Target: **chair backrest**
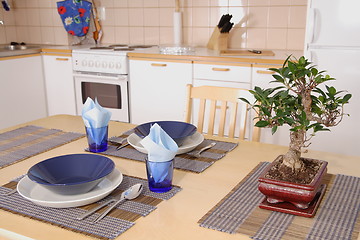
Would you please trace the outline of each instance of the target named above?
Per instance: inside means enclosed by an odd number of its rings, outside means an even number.
[[[252,98],[252,96],[247,89],[221,87],[207,86],[193,87],[190,83],[187,86],[187,100],[186,117],[185,121],[189,123],[193,121],[197,127],[199,132],[208,134],[209,135],[216,135],[221,137],[238,138],[243,140],[246,139],[246,131],[253,130],[247,135],[251,136],[251,141],[259,141],[260,135],[260,130],[254,126],[248,114],[248,108],[247,104],[238,99],[241,97]]]

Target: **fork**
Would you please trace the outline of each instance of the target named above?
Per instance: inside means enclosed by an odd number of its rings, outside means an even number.
[[[194,157],[199,158],[201,157],[201,153],[211,148],[216,145],[216,142],[213,142],[208,145],[200,149],[197,153],[193,154]]]
[[[125,139],[124,137],[121,141],[117,142],[119,141],[109,140],[107,141],[110,142],[112,144],[118,145],[117,146],[116,150],[118,150],[130,144],[128,144],[128,143],[124,145],[123,145],[127,140],[126,136]]]

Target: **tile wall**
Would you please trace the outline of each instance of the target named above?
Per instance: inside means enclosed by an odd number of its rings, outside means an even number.
[[[306,8],[307,0],[179,0],[183,19],[183,43],[195,46],[206,46],[214,28],[222,15],[228,13],[233,15],[232,22],[236,23],[229,36],[229,48],[238,48],[270,49],[293,50],[302,50],[305,32]],[[95,0],[96,5],[105,8],[105,19],[101,22],[103,29],[102,43],[147,44],[173,44],[173,14],[176,0]],[[63,28],[62,23],[56,9],[56,0],[11,0],[12,11],[8,12],[0,9],[0,18],[5,24],[0,26],[0,44],[15,41],[31,43],[54,44],[68,45],[70,40]]]

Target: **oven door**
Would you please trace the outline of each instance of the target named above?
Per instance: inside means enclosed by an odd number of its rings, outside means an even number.
[[[77,115],[81,115],[83,105],[88,97],[92,98],[93,100],[97,99],[100,105],[105,108],[112,112],[111,120],[113,120],[125,122],[129,122],[129,114],[128,91],[128,82],[127,75],[98,75],[86,73],[74,73],[75,89],[76,104],[77,110]]]

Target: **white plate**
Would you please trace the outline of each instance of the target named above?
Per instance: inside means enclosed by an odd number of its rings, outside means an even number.
[[[26,176],[20,180],[17,186],[17,190],[20,195],[38,205],[49,207],[59,208],[63,208],[80,206],[89,204],[100,200],[108,195],[122,182],[123,176],[121,172],[115,168],[112,173],[105,177],[95,188],[90,191],[86,193],[74,195],[63,195],[55,193],[32,181]]]
[[[191,136],[187,138],[186,138],[182,145],[178,148],[178,150],[176,154],[182,154],[188,152],[189,152],[195,148],[199,145],[204,141],[204,136],[198,132],[196,132]],[[128,136],[127,140],[129,144],[137,150],[143,153],[147,154],[147,150],[139,143],[143,139],[134,133],[133,133]]]

